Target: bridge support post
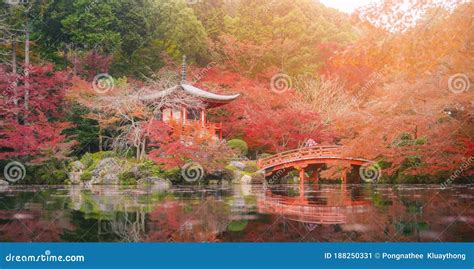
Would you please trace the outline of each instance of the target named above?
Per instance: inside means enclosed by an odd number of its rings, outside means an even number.
[[[302,200],[304,200],[305,190],[304,186],[305,182],[305,169],[303,168],[301,168],[299,172],[300,183],[299,184],[299,198]]]
[[[304,182],[306,178],[305,172],[303,167],[302,169],[301,167],[300,172],[300,199],[304,200]]]
[[[300,185],[304,185],[305,177],[305,169],[303,168],[301,168],[299,172],[300,184]]]

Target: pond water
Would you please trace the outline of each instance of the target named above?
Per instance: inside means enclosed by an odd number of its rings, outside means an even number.
[[[474,185],[452,186],[442,189],[437,185],[368,185],[306,185],[302,191],[298,185],[245,185],[179,186],[168,189],[144,187],[94,186],[87,188],[76,186],[0,186],[0,241],[36,241],[40,242],[61,241],[80,242],[133,241],[237,242],[300,242],[421,241],[474,241]]]

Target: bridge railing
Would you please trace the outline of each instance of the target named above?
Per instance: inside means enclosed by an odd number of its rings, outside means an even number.
[[[318,146],[308,147],[282,152],[277,154],[266,158],[260,159],[257,162],[257,166],[264,169],[270,167],[280,164],[295,161],[314,158],[321,157],[340,157],[342,154],[342,146],[334,145],[322,145]]]

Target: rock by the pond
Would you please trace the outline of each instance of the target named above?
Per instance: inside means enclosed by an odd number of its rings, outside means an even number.
[[[110,185],[119,184],[119,179],[118,175],[121,173],[122,169],[118,162],[115,158],[106,158],[102,160],[97,164],[96,168],[92,171],[91,184],[97,184]]]
[[[238,161],[231,161],[230,164],[231,165],[241,170],[245,169],[246,165],[246,164],[243,163]]]
[[[135,165],[130,168],[130,172],[133,173],[134,177],[139,179],[142,178],[150,177],[151,175],[150,171],[147,170],[142,168],[140,165]]]
[[[70,183],[74,184],[78,184],[82,181],[80,179],[83,172],[69,172],[68,174],[68,178],[70,182]]]
[[[83,175],[83,171],[85,168],[84,164],[81,164],[83,163],[79,161],[75,161],[70,164],[70,172],[68,172],[68,177],[69,181],[73,184],[78,184],[82,181],[80,180],[82,173]]]
[[[82,172],[85,168],[84,164],[82,162],[78,161],[75,161],[70,164],[70,168],[72,172]]]
[[[0,180],[0,185],[9,185],[9,183],[8,182],[4,180]]]
[[[241,174],[243,173],[239,170],[234,170],[236,171],[233,171],[232,177],[231,179],[232,183],[240,183],[240,180],[242,176]]]
[[[252,180],[252,177],[248,175],[244,175],[240,180],[241,183],[246,184],[250,184]]]
[[[151,185],[167,188],[171,187],[172,185],[171,181],[157,177],[148,177],[140,179],[137,182],[138,185]]]
[[[265,182],[265,179],[264,174],[260,173],[253,173],[251,176],[251,184],[261,184]]]

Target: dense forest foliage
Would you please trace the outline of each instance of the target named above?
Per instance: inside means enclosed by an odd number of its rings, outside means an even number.
[[[242,93],[238,100],[211,111],[210,120],[223,123],[225,140],[240,139],[248,143],[247,157],[254,159],[265,153],[271,154],[300,147],[309,139],[321,144],[343,144],[346,156],[361,157],[377,161],[389,182],[441,182],[456,173],[455,180],[469,179],[472,174],[474,147],[473,126],[474,95],[471,83],[473,75],[474,39],[473,23],[474,5],[471,1],[384,1],[359,9],[350,16],[311,0],[202,0],[198,1],[170,0],[32,0],[21,4],[0,3],[0,158],[4,164],[14,159],[26,164],[38,175],[65,169],[71,161],[95,152],[112,151],[140,162],[152,162],[163,170],[174,169],[189,160],[200,162],[208,171],[224,166],[237,153],[225,143],[211,143],[209,138],[198,135],[193,127],[175,132],[177,128],[156,120],[157,103],[152,106],[137,101],[141,93],[158,91],[179,83],[182,56],[187,55],[189,82],[204,89],[218,93]],[[180,103],[186,97],[174,96],[167,102]],[[198,106],[200,100],[184,100]],[[192,143],[183,142],[183,137],[190,139]]]

